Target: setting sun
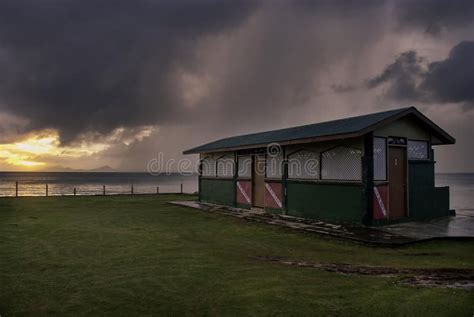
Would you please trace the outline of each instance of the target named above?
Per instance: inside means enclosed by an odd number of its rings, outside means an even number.
[[[42,166],[46,164],[43,162],[38,162],[30,161],[20,160],[15,162],[16,164],[16,165],[28,167]]]
[[[0,161],[2,160],[7,164],[14,166],[23,167],[33,169],[37,167],[46,166],[46,162],[48,158],[61,156],[66,157],[78,158],[96,153],[103,150],[108,147],[103,144],[89,144],[84,142],[71,146],[61,146],[58,133],[54,130],[45,130],[33,135],[28,135],[17,142],[5,144],[0,144]]]
[[[57,138],[56,136],[39,137],[35,136],[18,143],[13,144],[13,148],[16,150],[21,151],[28,153],[35,154],[44,154],[48,153],[50,154],[54,153],[58,145]]]

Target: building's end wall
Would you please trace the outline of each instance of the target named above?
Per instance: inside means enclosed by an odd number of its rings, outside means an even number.
[[[449,206],[449,187],[439,188],[435,188],[434,173],[434,166],[433,153],[430,148],[430,158],[426,160],[412,160],[408,159],[408,215],[406,220],[412,221],[432,219],[450,215]],[[394,136],[407,138],[409,140],[423,140],[431,143],[433,139],[429,131],[420,126],[416,119],[409,117],[404,117],[374,131],[374,136],[385,137]],[[379,223],[390,223],[387,220],[383,220]],[[379,221],[374,216],[375,224]]]
[[[414,118],[404,117],[378,129],[373,132],[374,136],[379,136],[384,137],[393,136],[404,137],[408,139],[423,140],[430,141],[430,134],[427,130],[422,128],[417,122]]]

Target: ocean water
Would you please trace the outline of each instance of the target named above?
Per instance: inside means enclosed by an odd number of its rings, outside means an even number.
[[[72,195],[75,187],[78,195],[101,195],[103,190],[102,185],[106,185],[106,194],[129,194],[133,184],[135,194],[148,193],[155,193],[158,185],[161,193],[179,192],[182,183],[184,193],[195,193],[198,188],[198,180],[197,175],[162,174],[155,176],[145,173],[104,173],[70,172],[0,172],[0,196],[15,196],[15,181],[19,182],[19,196],[45,196],[45,186],[47,182],[49,189],[49,195]],[[436,186],[450,186],[450,205],[452,209],[474,214],[474,173],[445,173],[436,175]]]
[[[446,186],[450,186],[450,208],[456,210],[456,212],[467,213],[474,215],[474,173],[441,173],[435,175],[435,184],[437,187]]]
[[[17,181],[19,185],[19,196],[45,196],[46,192],[46,184],[48,184],[48,193],[50,196],[61,195],[73,195],[75,187],[77,195],[101,195],[103,192],[103,186],[106,185],[106,194],[110,195],[115,194],[130,194],[132,185],[135,194],[141,194],[156,193],[158,186],[160,193],[176,193],[180,192],[183,183],[183,193],[193,193],[197,191],[198,185],[198,180],[197,175],[164,174],[155,176],[147,173],[101,173],[79,172],[0,172],[0,196],[15,196],[15,185]]]

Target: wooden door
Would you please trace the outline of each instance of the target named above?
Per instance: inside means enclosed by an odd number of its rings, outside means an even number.
[[[252,192],[253,206],[261,208],[264,208],[265,182],[264,183],[265,176],[265,155],[255,155],[253,163],[252,180]]]
[[[389,219],[399,219],[406,216],[407,197],[407,171],[406,148],[402,147],[389,147]]]

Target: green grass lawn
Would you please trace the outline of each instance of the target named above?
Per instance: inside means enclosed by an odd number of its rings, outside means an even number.
[[[259,256],[278,256],[325,263],[341,263],[426,268],[474,268],[474,246],[472,242],[431,242],[393,249],[374,247],[307,234],[168,204],[168,200],[184,199],[181,196],[155,196],[14,198],[0,199],[0,313],[2,317],[16,315],[125,315],[311,315],[385,315],[419,315],[474,316],[474,292],[466,290],[404,286],[397,282],[400,278],[347,275],[291,266],[255,259]]]

